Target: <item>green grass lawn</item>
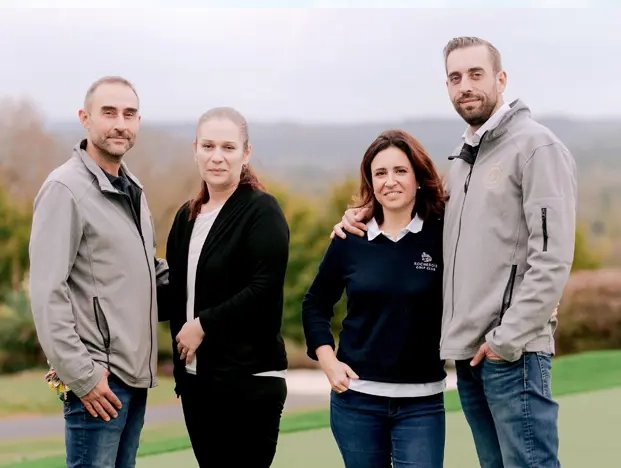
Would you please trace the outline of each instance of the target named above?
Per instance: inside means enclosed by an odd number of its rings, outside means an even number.
[[[587,466],[600,467],[617,466],[618,462],[610,463],[608,457],[613,448],[617,449],[618,442],[611,441],[612,434],[618,431],[611,421],[621,421],[621,351],[601,351],[556,358],[554,362],[552,384],[554,393],[562,403],[560,420],[562,441],[563,466]],[[342,465],[328,428],[329,415],[326,409],[303,413],[289,413],[284,416],[281,426],[282,436],[275,467],[307,466],[298,463],[303,452],[313,457],[310,466],[319,466],[323,459],[325,468]],[[193,459],[189,450],[189,440],[182,424],[169,424],[165,426],[145,427],[139,452],[141,467],[157,467],[161,460],[173,459],[180,466],[197,466],[190,463]],[[62,435],[53,439],[40,439],[0,444],[0,456],[2,468],[60,468],[64,466],[62,439]],[[460,405],[455,391],[447,391],[446,404],[448,415],[447,466],[456,466],[456,462],[468,460],[468,464],[458,465],[465,468],[472,465],[473,448],[470,435],[460,410]],[[24,458],[31,459],[17,464],[12,462]],[[579,460],[588,460],[588,464],[576,465]]]
[[[40,459],[57,460],[57,456],[64,454],[64,441],[62,427],[59,427],[59,431],[57,435],[45,437],[39,437],[15,440],[13,439],[0,442],[0,467],[4,468],[8,465],[13,465],[22,466],[25,460],[33,460],[25,463],[29,467],[28,463],[35,463],[34,466],[47,467],[43,462],[36,461]],[[161,443],[165,444],[170,449],[170,440],[184,440],[187,433],[184,424],[181,420],[180,422],[154,425],[146,425],[142,433],[142,439],[145,443],[150,444],[155,447]]]
[[[0,417],[5,417],[26,414],[41,414],[58,413],[61,406],[55,391],[49,388],[44,378],[47,369],[39,369],[16,374],[0,376]],[[159,385],[150,391],[148,401],[152,404],[165,403],[177,401],[173,390],[174,386],[172,378],[168,377],[159,377]]]
[[[618,436],[618,423],[621,419],[621,387],[601,391],[570,395],[559,398],[560,408],[560,457],[563,468],[611,467],[620,465],[620,456]],[[280,440],[273,468],[342,468],[343,464],[337,447],[329,429],[316,429],[283,435]],[[445,453],[445,468],[475,468],[479,466],[469,429],[462,412],[452,412],[447,415],[447,437]],[[167,468],[171,466],[182,466],[186,468],[199,468],[190,449],[139,458],[137,468]],[[234,467],[234,456],[230,464]]]

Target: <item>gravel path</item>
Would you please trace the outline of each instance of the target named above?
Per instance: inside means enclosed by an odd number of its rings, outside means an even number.
[[[316,370],[293,370],[288,372],[287,382],[288,390],[288,396],[285,406],[286,410],[310,408],[328,404],[330,388],[329,384],[323,372]],[[60,404],[58,414],[42,416],[28,416],[0,419],[0,441],[32,437],[41,437],[62,434],[64,424]],[[180,402],[170,404],[154,405],[147,407],[146,424],[160,424],[170,422],[183,422],[183,417]],[[456,376],[452,369],[448,371],[447,388],[451,389],[456,387]]]

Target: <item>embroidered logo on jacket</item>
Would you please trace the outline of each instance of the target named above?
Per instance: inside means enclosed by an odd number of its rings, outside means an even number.
[[[498,163],[496,163],[489,169],[485,176],[484,183],[486,188],[490,190],[500,186],[502,182],[503,174],[503,170],[502,166]]]

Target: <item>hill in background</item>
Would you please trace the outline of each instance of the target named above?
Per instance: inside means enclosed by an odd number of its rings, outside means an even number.
[[[250,122],[250,138],[253,145],[253,163],[257,169],[283,181],[296,189],[315,192],[348,175],[357,175],[359,163],[363,153],[372,140],[382,131],[389,128],[402,128],[412,133],[421,141],[441,169],[447,168],[449,154],[458,145],[465,126],[462,120],[457,117],[449,119],[426,119],[346,125],[332,124],[302,124],[291,122]],[[554,117],[544,117],[539,120],[551,129],[569,148],[575,156],[580,172],[580,184],[595,185],[601,202],[611,204],[610,199],[621,195],[621,168],[621,119],[584,120]],[[191,144],[195,130],[195,123],[169,122],[143,123],[140,144],[151,135],[158,135],[158,140],[167,140],[164,146],[170,150],[154,151],[153,162],[185,161],[191,151]],[[78,122],[49,124],[49,129],[72,144],[84,134]]]

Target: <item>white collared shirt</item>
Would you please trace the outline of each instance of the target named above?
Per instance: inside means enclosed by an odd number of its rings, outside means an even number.
[[[417,213],[409,224],[401,230],[398,234],[396,238],[391,235],[380,229],[374,217],[367,224],[367,230],[368,240],[371,241],[381,234],[393,241],[396,242],[403,238],[408,232],[417,233],[421,231],[423,226],[423,221]]]
[[[473,134],[470,126],[467,127],[462,137],[465,143],[471,146],[478,146],[482,137],[485,132],[492,130],[497,127],[503,117],[511,109],[510,104],[506,103],[497,110],[497,111],[493,113],[487,121]]]

